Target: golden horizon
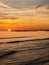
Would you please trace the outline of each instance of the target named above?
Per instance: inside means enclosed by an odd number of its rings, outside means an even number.
[[[32,19],[26,18],[22,18],[13,20],[7,19],[0,19],[0,30],[8,30],[9,27],[11,30],[49,30],[49,19],[48,18],[44,19],[40,19],[36,18],[38,19],[34,18],[35,19],[31,18]]]

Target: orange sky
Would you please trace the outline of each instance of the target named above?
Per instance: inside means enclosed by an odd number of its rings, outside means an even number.
[[[24,17],[16,19],[15,20],[9,19],[0,19],[0,30],[8,30],[9,27],[11,30],[49,30],[49,21],[48,17],[46,18],[34,17],[31,18],[27,17],[26,18]]]
[[[12,30],[49,30],[49,0],[0,0],[0,30],[8,30],[10,28]]]

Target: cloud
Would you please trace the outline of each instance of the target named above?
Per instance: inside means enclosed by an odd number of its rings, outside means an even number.
[[[18,9],[27,8],[33,7],[31,8],[33,8],[34,5],[38,5],[39,4],[41,0],[0,0],[1,2],[9,6],[10,7]]]
[[[7,18],[13,19],[17,19],[23,17],[32,17],[37,16],[35,17],[40,16],[44,16],[42,17],[47,16],[49,16],[49,0],[0,0],[0,18],[5,18],[9,19]]]
[[[5,4],[10,7],[14,8],[19,9],[31,8],[32,6],[32,8],[36,5],[39,7],[43,5],[49,5],[49,0],[0,0],[0,2],[4,3]]]
[[[19,11],[16,9],[12,8],[8,6],[3,3],[0,3],[0,18],[8,18],[15,19],[16,16],[16,20],[19,15]]]
[[[35,9],[45,6],[46,6],[47,11],[49,8],[49,0],[41,0],[38,5],[37,4]]]

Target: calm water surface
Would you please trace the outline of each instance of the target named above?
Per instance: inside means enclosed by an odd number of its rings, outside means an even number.
[[[49,30],[48,32],[46,31],[38,31],[26,32],[12,32],[4,31],[0,31],[0,42],[5,42],[13,40],[13,41],[18,40],[23,40],[36,39],[49,38]]]

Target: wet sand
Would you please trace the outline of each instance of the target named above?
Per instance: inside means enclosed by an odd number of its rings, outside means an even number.
[[[49,39],[47,38],[48,39],[44,39],[38,40],[40,39],[35,40],[31,40],[27,41],[28,40],[22,41],[17,41],[13,42],[15,41],[5,42],[7,43],[3,42],[5,43],[0,43],[0,65],[49,65]]]

